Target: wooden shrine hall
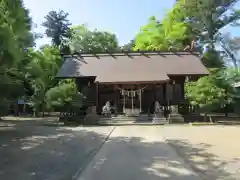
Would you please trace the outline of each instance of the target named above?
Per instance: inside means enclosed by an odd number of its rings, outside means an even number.
[[[187,52],[139,52],[100,53],[92,54],[78,54],[64,55],[65,61],[57,74],[57,78],[75,78],[79,91],[83,92],[87,98],[89,105],[96,106],[97,113],[100,114],[107,102],[113,107],[115,114],[134,114],[136,115],[140,113],[153,114],[154,112],[154,103],[158,101],[161,106],[166,106],[177,105],[184,100],[184,82],[195,80],[202,76],[208,75],[208,71],[201,61],[197,53]]]

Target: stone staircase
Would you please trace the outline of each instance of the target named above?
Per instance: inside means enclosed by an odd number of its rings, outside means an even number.
[[[108,117],[102,116],[99,121],[99,124],[133,124],[137,121],[137,117],[131,116],[133,117],[122,116],[124,115],[119,115],[117,116],[112,116]]]
[[[163,124],[168,124],[168,120],[164,117],[159,117],[155,118],[154,116],[152,123],[153,121],[153,124],[160,124],[165,125]]]
[[[99,121],[99,124],[108,125],[150,125],[165,124],[169,122],[166,119],[166,118],[159,119],[158,121],[153,121],[153,116],[149,116],[146,114],[142,114],[138,116],[131,116],[119,115],[115,116],[107,117],[102,116]]]
[[[171,114],[169,118],[169,121],[172,123],[184,123],[184,118],[181,114],[177,113],[173,113],[175,114]]]

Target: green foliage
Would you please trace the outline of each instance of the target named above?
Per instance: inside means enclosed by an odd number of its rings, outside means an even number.
[[[204,65],[209,68],[222,68],[226,65],[225,64],[222,57],[220,56],[219,52],[214,49],[208,49],[207,51],[203,53],[201,58]]]
[[[240,64],[239,63],[238,53],[240,49],[239,37],[232,38],[229,33],[223,35],[219,34],[219,38],[220,44],[224,51],[224,58],[227,62],[228,63],[233,64],[235,68],[238,68]]]
[[[205,111],[210,111],[215,109],[220,108],[227,104],[232,104],[239,100],[240,96],[240,92],[233,87],[234,83],[239,81],[240,79],[240,75],[239,71],[233,68],[228,68],[226,69],[212,69],[210,70],[211,74],[208,76],[200,78],[198,81],[194,82],[188,82],[185,87],[185,94],[186,98],[192,105],[196,105],[203,109]]]
[[[209,111],[219,107],[219,105],[225,104],[226,99],[226,92],[223,88],[219,87],[216,85],[214,77],[210,75],[210,76],[203,77],[198,80],[199,81],[194,82],[190,82],[186,84],[185,89],[185,94],[186,98],[190,103],[190,104],[199,106],[202,109],[204,109],[204,111]]]
[[[1,110],[8,108],[10,102],[15,102],[19,97],[28,99],[31,103],[37,113],[45,108],[51,109],[58,108],[79,109],[85,102],[85,98],[77,89],[74,80],[63,80],[59,82],[54,78],[63,61],[59,52],[78,52],[82,53],[95,52],[113,52],[119,49],[118,41],[115,34],[103,31],[88,29],[85,25],[77,26],[71,29],[70,27],[71,23],[67,20],[68,14],[62,11],[51,11],[45,18],[43,25],[46,29],[45,34],[52,39],[53,46],[45,46],[36,51],[30,48],[34,45],[35,34],[30,32],[32,23],[27,9],[25,9],[21,0],[0,0],[0,7],[0,45],[0,98]],[[220,41],[223,48],[237,68],[237,64],[236,53],[239,49],[238,42],[224,37],[225,41],[220,36],[219,31],[227,25],[235,23],[240,17],[240,11],[232,8],[239,0],[177,0],[170,11],[159,22],[155,17],[151,17],[146,25],[142,26],[140,31],[132,41],[122,47],[125,50],[156,50],[167,51],[172,50],[179,51],[184,50],[186,46],[191,44],[192,40],[199,41],[201,46],[208,44],[208,51],[202,52],[202,60],[205,66],[209,68],[218,68],[211,71],[211,76],[201,78],[196,82],[189,82],[186,86],[186,96],[191,104],[197,105],[206,110],[212,110],[224,104],[235,103],[240,97],[240,93],[232,87],[232,83],[240,81],[240,77],[239,70],[227,68],[219,52],[215,50],[215,43]]]
[[[26,74],[25,78],[29,80],[28,81],[33,91],[33,93],[31,97],[30,98],[30,103],[34,108],[34,109],[37,114],[40,110],[40,108],[44,108],[44,105],[46,101],[45,99],[45,95],[50,88],[54,87],[54,86],[57,82],[55,78],[55,76],[59,68],[62,63],[62,59],[61,57],[58,49],[54,47],[49,46],[45,46],[45,47],[37,51],[31,50],[29,50],[29,56],[31,60],[26,66],[25,69]]]
[[[65,108],[70,109],[68,108],[74,109],[78,109],[83,106],[84,101],[84,97],[78,90],[74,81],[72,80],[62,80],[54,87],[50,89],[49,90],[46,94],[46,95],[47,108],[51,109],[54,108]]]
[[[226,90],[228,99],[229,99],[229,102],[235,103],[240,100],[240,93],[239,89],[234,88],[233,85],[234,84],[240,81],[240,73],[239,69],[233,68],[225,68],[227,69],[222,69],[216,76],[216,84],[220,87],[224,88]]]
[[[181,6],[180,2],[176,2],[173,7],[166,15],[160,23],[155,17],[151,17],[146,25],[142,27],[136,37],[134,50],[156,50],[167,51],[170,49],[176,50],[177,51],[182,50],[186,47],[185,46],[190,44],[192,38],[190,32],[188,25],[184,20],[184,12],[181,11]]]
[[[217,38],[216,38],[220,30],[227,25],[235,23],[240,17],[240,11],[233,8],[233,6],[240,0],[217,0],[219,1],[213,0],[192,0],[184,1],[186,0],[181,0],[182,4],[182,9],[185,11],[188,22],[192,29],[192,30],[197,36],[201,41],[201,42],[205,44],[205,43],[209,44],[212,49],[214,48],[214,43],[215,43]]]
[[[8,1],[2,0],[0,3],[0,9],[1,7],[0,16],[0,23],[1,21],[0,30],[0,36],[1,42],[5,42],[0,44],[1,57],[0,60],[0,65],[7,64],[11,67],[13,62],[15,62],[23,57],[24,48],[27,46],[26,41],[29,40],[30,32],[30,28],[31,24],[30,19],[28,16],[27,10],[23,8],[22,1],[19,0],[15,1],[12,0]]]
[[[121,50],[128,51],[132,51],[134,47],[135,43],[135,40],[131,40],[130,42],[126,44],[121,47]]]
[[[94,30],[90,30],[84,25],[80,26],[77,26],[72,29],[73,33],[72,37],[68,43],[72,52],[80,52],[84,53],[93,52],[107,52],[105,51],[113,52],[117,50],[118,46],[118,42],[116,37],[115,34],[109,33],[109,32]]]
[[[2,106],[8,107],[10,102],[16,102],[17,98],[23,95],[24,91],[22,90],[24,89],[22,80],[18,78],[21,74],[21,70],[18,68],[24,59],[26,54],[23,49],[30,46],[33,44],[32,33],[30,32],[31,24],[31,19],[28,14],[28,11],[24,8],[21,0],[2,0],[0,3],[0,42],[1,40],[0,47],[0,99],[1,109],[5,107]]]
[[[53,45],[58,46],[56,47],[62,48],[63,45],[66,40],[67,39],[71,37],[70,27],[69,27],[71,24],[67,18],[68,17],[68,13],[63,12],[65,11],[60,10],[59,12],[54,11],[50,11],[46,17],[44,18],[46,19],[43,23],[42,25],[46,28],[45,35],[46,33],[47,37],[51,38],[52,40]]]

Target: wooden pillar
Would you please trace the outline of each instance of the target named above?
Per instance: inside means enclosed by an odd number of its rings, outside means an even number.
[[[185,100],[185,78],[186,78],[185,76],[181,82],[181,100]]]
[[[142,94],[141,85],[139,85],[139,90],[140,90],[139,94],[139,98],[140,108],[140,112],[142,112]]]
[[[115,114],[117,114],[118,110],[118,96],[117,98],[118,94],[117,90],[118,90],[115,84],[114,86],[114,102],[115,110]]]
[[[169,91],[168,93],[169,89],[168,87],[169,85],[168,81],[165,85],[165,98],[167,107],[169,107],[170,103],[169,102]]]
[[[125,92],[123,95],[123,113],[125,114],[126,105]]]
[[[176,81],[177,80],[173,79],[171,85],[172,83],[172,103],[175,104],[176,102],[176,93],[174,92],[176,92],[175,88],[176,89],[175,87]]]
[[[133,94],[133,90],[132,88],[131,95],[131,99],[132,109],[132,113],[135,111],[133,110],[134,108],[134,103]]]
[[[99,102],[99,85],[97,81],[96,84],[96,108],[97,114],[100,113]]]
[[[153,104],[156,100],[157,95],[156,97],[157,89],[157,87],[156,89],[157,84],[154,84],[153,87],[154,96],[154,100]]]
[[[164,113],[168,119],[169,115],[170,111],[169,112],[170,108],[169,95],[169,91],[168,93],[169,89],[168,85],[169,87],[169,82],[168,82],[164,84],[165,94],[164,92],[165,97],[166,105],[164,109],[165,111],[165,113]]]

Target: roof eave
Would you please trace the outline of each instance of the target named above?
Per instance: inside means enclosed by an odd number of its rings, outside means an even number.
[[[171,80],[169,79],[165,80],[161,80],[147,81],[122,81],[108,82],[103,82],[95,81],[95,83],[102,84],[134,84],[132,83],[137,84],[142,84],[155,83],[159,83],[168,82]]]

